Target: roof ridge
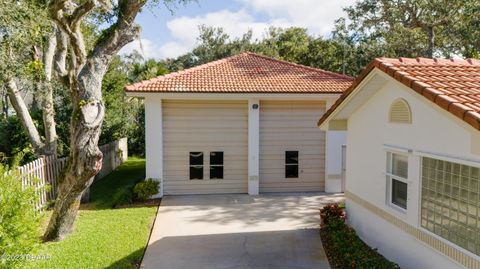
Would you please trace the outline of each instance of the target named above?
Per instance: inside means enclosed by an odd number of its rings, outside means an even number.
[[[217,65],[224,62],[229,61],[233,59],[241,56],[247,53],[247,52],[237,54],[233,55],[220,59],[210,62],[202,64],[196,66],[181,70],[158,76],[157,77],[142,81],[129,85],[125,86],[126,91],[133,90],[137,87],[142,85],[146,85],[169,78],[176,77],[183,74],[187,74],[192,72],[194,71],[201,70],[208,67]]]
[[[351,81],[355,79],[352,77],[321,69],[294,63],[289,62],[262,55],[253,52],[247,51],[246,51],[220,59],[185,69],[163,75],[147,80],[142,81],[129,85],[125,86],[126,91],[134,91],[138,87],[142,86],[146,86],[153,83],[167,79],[176,77],[181,75],[188,74],[192,72],[204,69],[208,67],[215,66],[223,63],[228,62],[246,55],[249,55],[274,62],[286,65],[292,66],[319,73],[327,74]]]
[[[337,73],[319,68],[317,68],[300,64],[286,61],[263,55],[255,53],[248,51],[244,52],[244,53],[261,58],[272,61],[301,68],[306,69],[312,71],[326,73],[336,76],[344,78],[351,80],[355,79],[354,78],[347,75]]]
[[[391,64],[414,65],[442,65],[457,66],[461,65],[466,66],[464,65],[475,66],[480,66],[480,60],[471,58],[464,59],[444,58],[437,58],[415,57],[417,58],[402,57],[394,58],[381,57],[373,60],[379,62],[383,64],[387,63]]]

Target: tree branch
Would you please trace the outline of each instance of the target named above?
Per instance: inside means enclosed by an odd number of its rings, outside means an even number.
[[[44,91],[42,95],[43,98],[42,103],[42,113],[45,132],[44,151],[50,154],[56,155],[57,151],[57,137],[55,117],[55,113],[53,97],[53,88],[51,80],[54,69],[53,66],[57,44],[57,37],[56,37],[58,29],[54,26],[54,30],[49,37],[48,44],[43,56],[44,65],[45,73],[45,79],[43,87]]]
[[[50,16],[65,32],[70,33],[71,31],[68,21],[64,15],[64,10],[68,10],[71,6],[71,2],[68,0],[54,0],[49,3],[48,9]]]
[[[137,14],[140,10],[145,4],[147,0],[120,0],[119,3],[120,8],[118,18],[116,23],[109,28],[106,32],[109,33],[106,37],[102,39],[96,47],[93,54],[103,54],[114,55],[125,45],[129,43],[139,36],[140,31],[140,27],[134,23],[135,18]]]
[[[66,87],[70,86],[68,77],[68,73],[66,69],[66,60],[68,48],[68,37],[63,30],[56,27],[56,44],[57,42],[56,49],[54,59],[55,64],[54,66],[55,72],[59,79]]]
[[[100,89],[101,81],[112,58],[123,46],[138,38],[140,31],[140,26],[134,23],[135,18],[139,11],[145,4],[147,0],[120,0],[118,5],[119,7],[119,13],[117,21],[109,29],[105,30],[105,35],[96,45],[91,55],[88,59],[84,67],[80,72],[78,78],[80,84],[85,85],[98,86]],[[101,91],[99,92],[83,92],[79,93],[81,98],[85,100],[94,99],[101,100]],[[80,87],[81,89],[85,87]]]
[[[43,56],[43,60],[45,72],[45,74],[47,82],[50,82],[52,77],[53,69],[54,71],[53,65],[55,53],[57,45],[56,31],[54,28],[54,31],[49,35],[47,46]]]
[[[69,17],[69,23],[71,28],[73,29],[77,29],[80,25],[80,23],[84,16],[85,16],[94,9],[96,5],[95,1],[90,1],[87,1],[75,9]]]
[[[69,39],[70,46],[72,49],[72,67],[76,76],[84,65],[87,56],[83,36],[80,27],[80,23],[87,14],[94,9],[96,5],[96,1],[92,0],[87,1],[78,7],[74,7],[71,1],[67,0],[52,0],[49,5],[49,11],[51,18],[55,21],[59,28],[65,32]]]
[[[25,103],[19,91],[16,83],[13,78],[9,78],[7,82],[7,88],[10,101],[16,112],[18,117],[20,120],[34,149],[35,154],[39,156],[44,154],[44,144],[42,141],[37,128],[36,127]]]

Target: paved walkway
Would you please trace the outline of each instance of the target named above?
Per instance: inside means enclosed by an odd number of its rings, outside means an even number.
[[[163,198],[148,247],[141,268],[182,269],[293,269],[330,268],[319,235],[319,208],[325,203],[342,201],[342,195],[328,195],[323,193],[303,194],[282,194],[253,196],[243,195],[206,195],[184,196],[168,196]]]

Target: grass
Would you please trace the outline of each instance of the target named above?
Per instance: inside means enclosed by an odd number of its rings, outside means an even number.
[[[127,202],[126,200],[133,198],[131,197],[124,197],[130,195],[135,184],[144,178],[145,164],[145,160],[137,157],[130,157],[128,161],[123,164],[106,177],[92,184],[90,195],[90,206],[93,206],[98,209],[104,209],[113,208],[118,205]]]
[[[51,256],[49,260],[35,261],[27,264],[29,268],[136,268],[142,257],[149,235],[156,211],[156,206],[149,206],[114,209],[112,208],[121,203],[118,197],[127,190],[132,188],[137,181],[143,177],[145,163],[143,159],[131,158],[129,160],[109,175],[91,186],[91,202],[81,208],[77,219],[75,231],[63,241],[42,244],[38,253]]]

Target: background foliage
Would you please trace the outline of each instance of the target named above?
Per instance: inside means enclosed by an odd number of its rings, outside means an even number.
[[[103,80],[102,91],[107,111],[100,140],[100,144],[125,136],[129,136],[129,149],[132,154],[144,155],[144,112],[142,100],[125,96],[125,85],[198,65],[247,51],[305,65],[345,74],[355,76],[375,57],[428,57],[431,44],[434,57],[479,57],[480,47],[480,0],[433,0],[402,0],[394,1],[372,0],[361,0],[346,9],[346,18],[337,18],[334,29],[329,36],[313,36],[304,28],[269,28],[262,39],[253,39],[251,30],[239,38],[232,38],[221,28],[201,26],[197,46],[189,52],[179,57],[159,60],[143,59],[140,53],[135,52],[130,55],[116,56]],[[27,98],[32,115],[41,131],[43,127],[41,117],[36,100],[41,94],[35,86],[35,80],[28,71],[32,65],[32,44],[43,45],[50,28],[46,22],[44,2],[27,0],[1,0],[0,22],[0,89],[2,108],[0,123],[0,150],[4,162],[10,163],[16,154],[25,162],[33,158],[31,147],[6,98],[3,78],[16,69],[21,78],[22,88]],[[61,85],[55,85],[55,102],[57,129],[59,140],[58,154],[62,156],[68,154],[70,117],[72,108],[68,92]],[[102,30],[99,25],[109,20],[109,14],[95,13],[82,26],[89,51],[101,36]],[[173,10],[181,6],[174,0],[165,3]],[[26,33],[18,29],[30,29]]]

